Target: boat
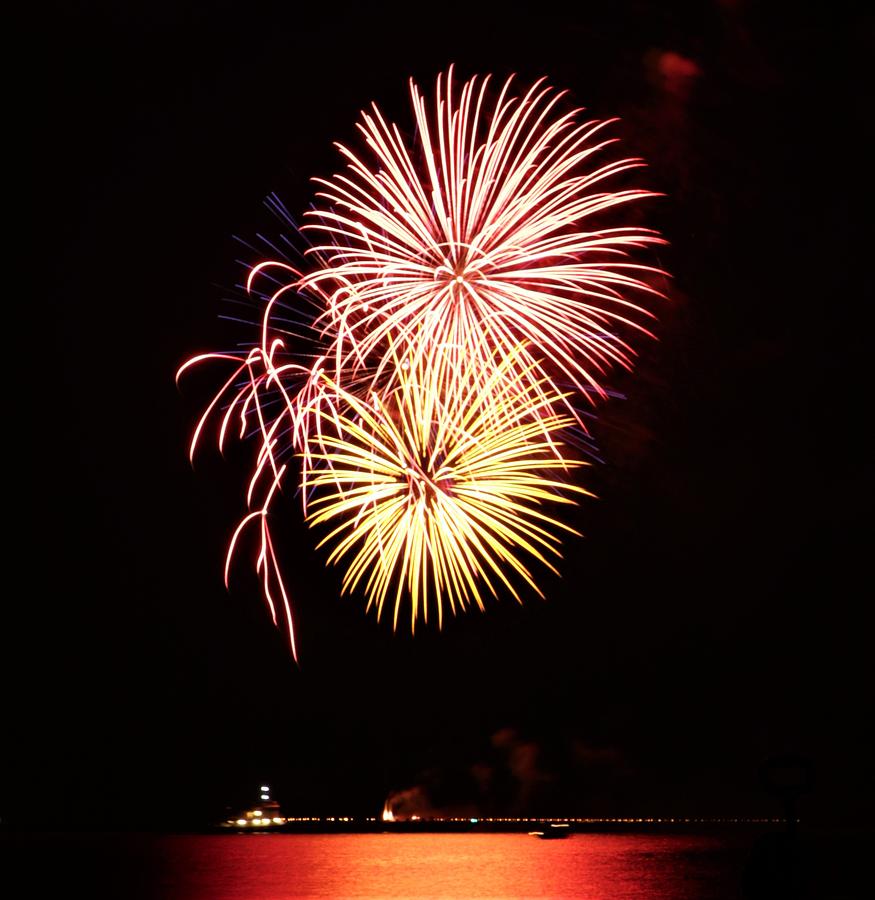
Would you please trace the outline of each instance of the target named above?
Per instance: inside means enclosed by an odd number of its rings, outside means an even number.
[[[571,829],[568,823],[548,823],[543,830],[528,832],[529,836],[535,836],[543,840],[563,839],[569,837],[572,833]]]

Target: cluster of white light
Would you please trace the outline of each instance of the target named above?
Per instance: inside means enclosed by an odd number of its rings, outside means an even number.
[[[239,818],[235,820],[229,820],[227,824],[234,824],[241,827],[256,826],[262,827],[273,824],[278,825],[285,824],[288,820],[283,817],[274,817],[270,818],[262,816],[250,818]]]

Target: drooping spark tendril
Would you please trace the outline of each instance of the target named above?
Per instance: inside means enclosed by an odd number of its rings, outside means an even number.
[[[632,368],[634,334],[648,334],[646,298],[662,296],[652,283],[664,273],[637,260],[642,249],[665,242],[651,229],[603,221],[652,193],[638,188],[610,189],[619,175],[644,164],[639,159],[608,159],[607,122],[579,121],[580,110],[562,110],[563,96],[540,81],[516,96],[512,77],[492,96],[490,78],[472,79],[455,90],[452,70],[438,78],[433,107],[410,81],[416,138],[411,144],[374,104],[358,123],[365,147],[358,152],[340,145],[347,171],[323,180],[304,230],[319,237],[299,267],[279,258],[251,269],[247,289],[260,277],[285,278],[265,300],[258,341],[242,352],[196,355],[179,372],[211,359],[231,364],[232,372],[198,422],[190,447],[193,454],[209,421],[217,421],[220,450],[234,428],[241,438],[254,435],[259,447],[246,495],[248,510],[231,537],[224,575],[246,529],[258,527],[257,571],[275,624],[281,607],[296,656],[291,607],[269,523],[271,507],[293,469],[310,525],[330,529],[320,542],[331,546],[328,562],[346,562],[343,591],[362,590],[379,616],[388,601],[395,626],[406,599],[412,626],[434,609],[441,624],[445,607],[454,613],[504,589],[519,600],[520,583],[541,594],[526,557],[552,568],[562,531],[574,532],[552,510],[586,492],[568,479],[581,462],[569,457],[567,436],[583,425],[580,403],[606,396],[604,380],[612,367]],[[298,299],[314,304],[312,353],[294,353],[275,312]]]

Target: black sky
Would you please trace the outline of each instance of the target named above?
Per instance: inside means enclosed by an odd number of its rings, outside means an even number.
[[[862,197],[870,152],[862,137],[866,28],[861,18],[727,1],[689,4],[581,4],[575,18],[536,3],[524,10],[438,5],[428,20],[365,3],[348,12],[334,5],[148,4],[47,10],[33,30],[17,88],[25,99],[34,243],[21,303],[34,323],[25,360],[7,375],[33,426],[10,439],[25,457],[26,517],[7,507],[7,521],[26,538],[7,563],[8,711],[0,815],[7,822],[102,823],[111,807],[125,823],[204,819],[253,785],[268,780],[288,809],[303,814],[374,814],[388,793],[421,786],[434,805],[565,815],[778,813],[755,779],[766,757],[791,750],[814,760],[819,781],[803,812],[825,821],[859,819],[871,802],[869,590],[866,297],[857,241],[867,220]],[[240,275],[233,237],[281,231],[260,203],[273,190],[298,214],[311,199],[310,177],[337,169],[332,141],[352,138],[356,112],[372,99],[403,120],[407,76],[427,84],[452,61],[462,73],[546,75],[597,116],[620,115],[625,150],[648,158],[647,185],[666,194],[648,213],[672,244],[659,258],[675,275],[671,301],[660,310],[659,341],[644,347],[638,375],[614,382],[629,398],[605,407],[594,431],[607,462],[587,474],[600,500],[584,503],[577,521],[587,538],[568,542],[562,580],[547,580],[548,601],[497,605],[412,638],[364,615],[361,598],[338,600],[338,574],[326,570],[290,498],[284,556],[298,621],[302,664],[296,668],[245,573],[227,594],[221,583],[221,554],[240,509],[244,453],[187,464],[185,443],[211,383],[196,377],[178,393],[173,372],[187,355],[228,343],[221,300]],[[699,69],[685,80],[659,73],[672,52]]]

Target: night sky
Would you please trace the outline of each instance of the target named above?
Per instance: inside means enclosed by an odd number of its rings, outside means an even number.
[[[781,807],[758,785],[757,768],[772,755],[793,752],[813,761],[817,782],[801,813],[820,822],[860,821],[871,806],[869,565],[868,340],[862,258],[853,247],[869,217],[863,199],[871,148],[863,139],[866,23],[740,0],[689,4],[580,4],[576,19],[533,3],[526,13],[467,4],[436,6],[427,21],[362,3],[352,12],[330,4],[129,4],[43,11],[15,89],[25,94],[33,246],[22,292],[6,304],[24,308],[34,327],[6,383],[26,404],[20,422],[9,421],[6,523],[18,535],[6,563],[5,748],[0,813],[4,822],[105,826],[205,822],[266,781],[291,815],[376,815],[391,792],[419,810],[564,815],[778,815]],[[561,578],[544,578],[547,601],[502,601],[411,636],[365,614],[362,597],[339,598],[339,572],[327,569],[291,495],[277,518],[301,647],[296,666],[243,565],[227,593],[220,577],[227,538],[242,512],[247,448],[186,460],[191,427],[216,382],[199,374],[176,390],[174,372],[183,359],[242,337],[219,318],[243,270],[234,238],[282,232],[261,201],[273,191],[298,215],[313,198],[310,178],[339,168],[332,141],[353,139],[356,113],[374,98],[394,118],[407,121],[406,79],[427,85],[453,61],[461,75],[517,72],[525,82],[544,74],[597,117],[618,115],[624,151],[650,161],[642,183],[667,195],[647,207],[647,221],[671,240],[656,260],[674,274],[670,300],[659,305],[658,340],[642,344],[638,371],[611,382],[627,398],[605,405],[592,429],[605,461],[584,476],[599,499],[585,502],[572,519],[586,537],[567,540]]]

